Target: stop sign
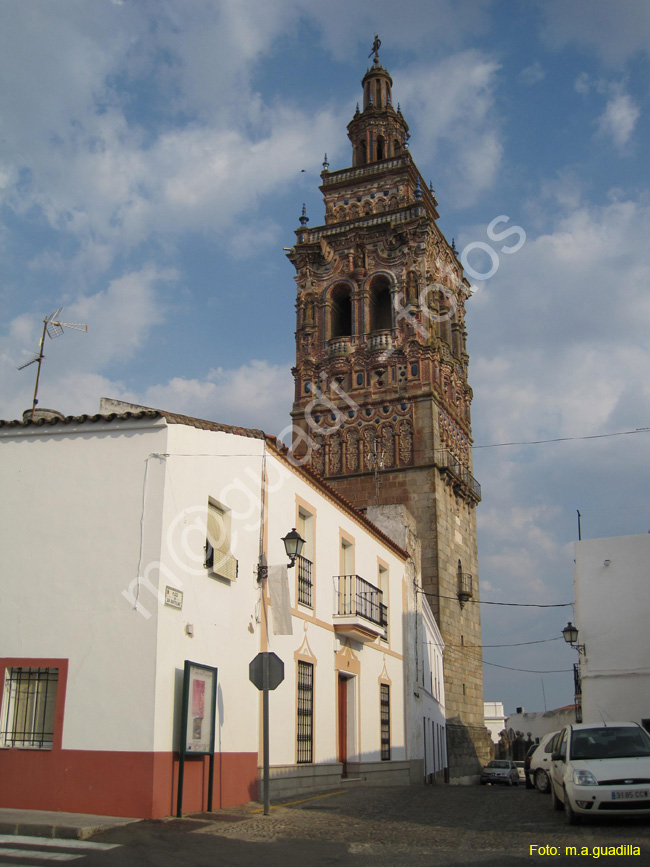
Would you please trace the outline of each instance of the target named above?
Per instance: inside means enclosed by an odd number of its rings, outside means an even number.
[[[284,680],[284,665],[281,659],[273,652],[261,652],[249,663],[249,680],[260,690],[266,689],[273,690]]]

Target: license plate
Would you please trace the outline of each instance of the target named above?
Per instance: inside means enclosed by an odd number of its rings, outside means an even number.
[[[613,800],[640,799],[648,799],[648,792],[647,788],[642,790],[637,790],[615,791],[611,793]]]

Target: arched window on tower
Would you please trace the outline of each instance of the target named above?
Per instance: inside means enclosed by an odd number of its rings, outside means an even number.
[[[389,279],[384,275],[377,275],[372,281],[370,289],[370,332],[392,329],[392,303],[390,283]]]
[[[377,108],[383,107],[382,106],[381,80],[377,80],[375,86],[375,104]]]
[[[401,143],[398,139],[394,139],[393,144],[393,156],[398,156],[400,155],[402,151],[402,147]]]
[[[377,160],[382,160],[386,158],[386,145],[385,138],[381,135],[377,137]]]
[[[331,300],[331,338],[352,336],[352,308],[351,291],[349,286],[345,284],[339,284],[332,289]]]

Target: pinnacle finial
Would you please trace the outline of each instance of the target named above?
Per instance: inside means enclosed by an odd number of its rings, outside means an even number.
[[[324,160],[322,164],[323,168],[324,171],[328,171],[329,167],[329,164],[327,154],[326,152],[324,155]]]
[[[303,203],[301,216],[299,219],[300,224],[305,228],[306,224],[310,221],[306,214],[306,205],[307,204]]]

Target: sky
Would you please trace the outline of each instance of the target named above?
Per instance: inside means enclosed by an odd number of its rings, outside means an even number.
[[[0,0],[0,305],[0,418],[17,418],[31,404],[36,366],[16,370],[36,354],[44,316],[63,306],[62,320],[89,324],[88,334],[70,330],[45,346],[39,403],[69,414],[94,413],[105,396],[278,433],[288,424],[293,391],[295,281],[283,248],[292,246],[303,202],[312,226],[323,224],[324,210],[318,187],[325,152],[333,171],[352,164],[346,125],[353,117],[375,32],[382,40],[380,59],[393,78],[393,95],[411,128],[411,156],[437,193],[442,231],[464,254],[475,293],[466,306],[473,394],[474,472],[484,491],[478,514],[485,699],[535,712],[572,703],[574,651],[560,637],[573,609],[528,607],[572,602],[573,549],[580,510],[582,538],[648,533],[648,454],[650,429],[650,199],[649,190],[650,4],[629,0],[359,0],[191,0]]]

